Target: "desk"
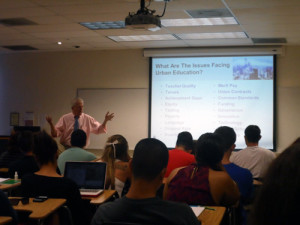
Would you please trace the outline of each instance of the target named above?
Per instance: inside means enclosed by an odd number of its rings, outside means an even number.
[[[58,199],[50,198],[43,202],[33,202],[33,198],[30,198],[29,203],[30,204],[23,205],[20,201],[19,204],[17,206],[13,206],[14,209],[18,211],[28,211],[32,213],[29,216],[30,219],[35,219],[39,220],[44,219],[63,205],[66,201],[66,199]],[[12,198],[14,197],[10,197],[8,198]]]
[[[0,189],[2,190],[6,190],[10,189],[15,188],[21,185],[21,180],[19,179],[15,184],[14,179],[10,179],[5,181],[4,181],[0,183]],[[13,182],[14,183],[9,183],[9,182]]]
[[[264,184],[260,181],[253,179],[253,185],[261,185]]]
[[[4,216],[0,216],[0,225],[4,225],[5,224],[12,221],[12,217]]]
[[[81,198],[90,200],[90,203],[94,205],[99,205],[107,201],[111,198],[112,198],[115,193],[116,195],[116,190],[104,190],[103,193],[96,197],[83,197]]]
[[[0,168],[0,173],[8,173],[9,169],[10,168]]]
[[[217,210],[216,211],[212,210],[205,209],[198,217],[198,218],[202,223],[202,225],[219,225],[221,222],[223,218],[226,208],[224,207],[217,206],[213,206],[209,208],[213,208]]]

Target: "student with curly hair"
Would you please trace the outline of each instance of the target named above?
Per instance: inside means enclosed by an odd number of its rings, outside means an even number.
[[[165,199],[179,202],[183,202],[192,205],[215,205],[230,206],[235,204],[239,199],[240,195],[238,187],[234,181],[230,177],[222,165],[221,161],[224,153],[224,148],[222,140],[219,135],[211,133],[206,133],[201,135],[197,142],[197,148],[195,153],[196,163],[190,165],[183,168],[175,169],[170,175],[165,185],[164,194]]]

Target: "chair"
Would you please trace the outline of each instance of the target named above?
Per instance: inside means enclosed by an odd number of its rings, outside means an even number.
[[[70,209],[65,205],[61,207],[58,211],[59,217],[59,221],[60,225],[72,225],[74,224],[73,221],[72,215]]]
[[[222,221],[221,224],[224,225],[241,225],[242,223],[242,221],[240,213],[240,209],[238,207],[232,206],[231,207],[227,207]]]

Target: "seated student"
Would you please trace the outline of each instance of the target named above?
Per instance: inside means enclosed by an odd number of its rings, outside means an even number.
[[[286,225],[299,224],[300,198],[300,147],[300,143],[297,143],[290,146],[279,155],[271,164],[264,178],[264,181],[256,198],[251,212],[252,216],[249,224],[254,225],[280,225],[284,224]]]
[[[259,141],[261,138],[261,131],[259,127],[255,125],[249,125],[245,130],[245,140],[247,148],[234,153],[230,156],[230,161],[241,167],[249,169],[252,174],[254,179],[262,180],[265,173],[270,164],[275,158],[275,154],[270,150],[260,147],[259,146]]]
[[[165,185],[164,194],[164,199],[180,202],[184,202],[191,205],[215,205],[230,206],[238,202],[240,196],[238,188],[235,182],[233,181],[225,170],[221,163],[224,154],[222,140],[219,135],[211,133],[207,133],[200,136],[197,143],[196,156],[196,163],[183,168],[175,169],[170,175]]]
[[[23,192],[23,196],[27,197],[46,196],[50,198],[63,198],[67,200],[66,204],[69,208],[72,214],[73,220],[76,225],[81,225],[89,223],[82,202],[78,187],[73,181],[63,177],[56,172],[57,167],[58,147],[56,142],[44,131],[43,131],[35,135],[34,140],[34,153],[37,160],[40,166],[40,170],[32,174],[28,174],[22,179],[21,183],[21,187]]]
[[[23,158],[24,154],[23,153],[20,149],[17,143],[17,138],[19,133],[17,133],[13,131],[11,135],[10,136],[8,144],[8,150],[3,152],[0,156],[0,168],[9,168],[12,163],[22,158]]]
[[[23,153],[23,157],[17,160],[10,165],[9,169],[8,174],[10,178],[13,178],[16,171],[19,179],[22,179],[23,176],[27,174],[31,174],[39,170],[39,167],[37,163],[33,154],[33,133],[30,131],[23,131],[18,133],[17,138],[17,144],[19,148]]]
[[[222,137],[224,146],[224,155],[222,160],[222,164],[229,175],[238,185],[241,196],[239,204],[237,208],[237,214],[236,219],[242,224],[246,224],[246,216],[247,218],[246,212],[243,207],[244,205],[248,203],[252,196],[253,188],[253,178],[251,172],[247,169],[238,166],[230,161],[229,159],[232,153],[235,148],[236,134],[233,128],[226,126],[222,126],[217,128],[214,133],[219,135]]]
[[[130,163],[130,168],[132,171],[132,182],[128,193],[124,197],[111,202],[100,205],[93,218],[91,225],[98,225],[113,222],[119,222],[128,223],[164,225],[168,224],[177,225],[188,225],[201,224],[189,206],[184,204],[166,201],[156,197],[156,191],[161,185],[165,173],[168,160],[168,151],[166,146],[160,141],[156,139],[148,138],[142,140],[136,145],[132,161]]]
[[[253,189],[253,180],[251,172],[247,169],[238,166],[230,161],[229,159],[232,153],[235,148],[236,134],[233,128],[226,126],[222,126],[218,128],[217,128],[214,133],[218,134],[222,137],[224,145],[224,155],[222,161],[222,163],[227,172],[230,176],[237,184],[239,188],[240,193],[242,202],[249,200],[251,196]]]
[[[195,159],[194,155],[192,155],[194,145],[192,136],[189,132],[185,131],[180,133],[179,133],[177,138],[176,145],[175,149],[169,151],[169,160],[165,177],[168,177],[172,171],[173,170],[177,168],[189,165],[192,163],[195,163]]]
[[[105,147],[104,152],[102,156],[98,161],[105,162],[107,163],[107,171],[106,184],[106,188],[115,189],[118,193],[119,197],[121,197],[125,183],[130,177],[129,167],[129,163],[130,157],[128,153],[128,143],[126,139],[121,135],[116,134],[108,138]]]
[[[0,189],[0,216],[5,216],[12,217],[12,221],[9,223],[6,224],[8,225],[16,225],[18,224],[18,220],[17,215],[15,211],[11,205],[5,193]]]
[[[96,159],[96,157],[94,154],[87,151],[82,148],[86,145],[86,143],[87,137],[85,132],[80,129],[76,129],[71,135],[71,145],[72,147],[67,149],[59,155],[58,160],[58,167],[60,171],[61,174],[64,174],[65,164],[68,161],[91,161]]]

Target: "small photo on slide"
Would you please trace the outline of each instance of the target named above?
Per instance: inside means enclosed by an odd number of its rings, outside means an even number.
[[[233,76],[234,80],[273,80],[273,57],[271,56],[267,56],[263,57],[237,57],[233,58]]]

